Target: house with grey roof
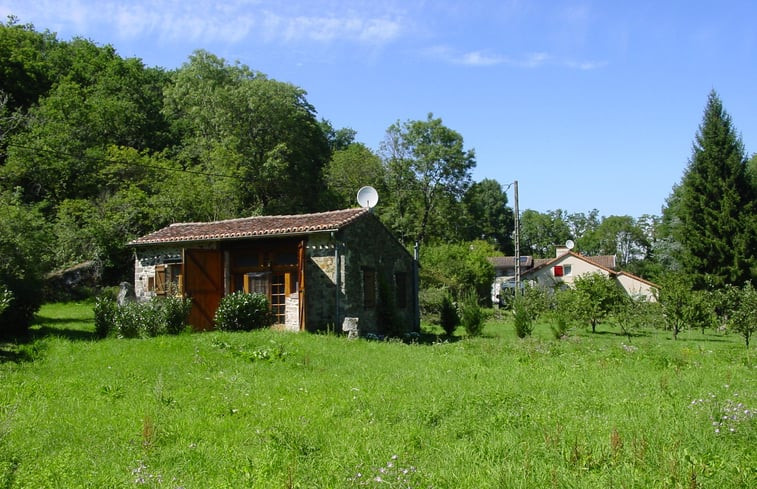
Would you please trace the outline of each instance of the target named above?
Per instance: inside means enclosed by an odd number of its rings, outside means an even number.
[[[266,295],[277,324],[291,331],[339,329],[348,317],[351,325],[357,323],[360,334],[394,334],[419,330],[416,262],[412,256],[368,208],[356,208],[309,214],[251,217],[210,222],[172,224],[128,243],[135,249],[135,292],[141,300],[167,294],[182,294],[193,299],[189,322],[197,330],[213,329],[214,314],[224,296],[237,291],[256,292]]]

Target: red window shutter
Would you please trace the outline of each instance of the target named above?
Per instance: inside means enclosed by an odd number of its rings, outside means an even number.
[[[557,277],[562,277],[564,273],[563,272],[563,266],[554,266],[554,276]]]

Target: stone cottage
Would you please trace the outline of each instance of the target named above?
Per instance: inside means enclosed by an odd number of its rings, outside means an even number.
[[[252,217],[211,222],[173,224],[128,243],[135,249],[135,293],[140,300],[171,293],[182,294],[193,299],[189,322],[197,330],[212,329],[214,314],[223,296],[238,291],[263,293],[267,296],[276,323],[291,331],[339,329],[346,323],[354,324],[356,318],[360,334],[381,334],[417,331],[419,327],[416,262],[410,254],[369,209],[358,208],[308,214]]]

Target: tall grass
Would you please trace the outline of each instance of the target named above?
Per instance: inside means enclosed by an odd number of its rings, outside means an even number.
[[[131,340],[109,339],[94,341],[91,305],[44,306],[36,340],[26,345],[6,345],[1,348],[28,349],[31,353],[0,363],[0,487],[332,488],[369,487],[459,488],[630,487],[757,487],[757,419],[742,413],[757,407],[757,378],[747,352],[737,337],[684,332],[675,343],[668,334],[652,331],[634,337],[632,346],[625,337],[598,328],[603,334],[574,333],[566,340],[553,340],[547,325],[538,323],[531,338],[517,339],[511,322],[489,320],[480,338],[443,337],[426,345],[352,340],[337,336],[258,331],[247,333],[217,332]],[[741,415],[729,425],[713,425],[715,418],[730,415],[740,402]]]

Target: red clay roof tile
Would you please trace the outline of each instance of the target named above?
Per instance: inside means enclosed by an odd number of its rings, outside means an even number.
[[[370,211],[364,208],[355,208],[317,213],[295,215],[259,216],[202,223],[176,223],[134,240],[128,244],[133,246],[179,242],[213,241],[267,236],[300,235],[321,231],[334,231],[344,227]]]

